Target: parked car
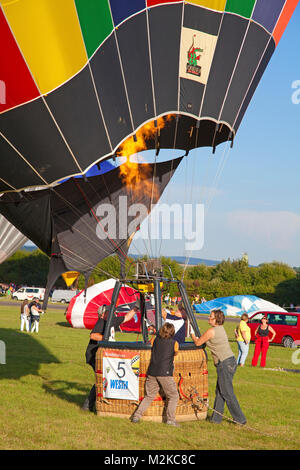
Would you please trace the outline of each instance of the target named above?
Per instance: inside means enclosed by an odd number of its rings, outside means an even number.
[[[12,296],[13,300],[18,300],[22,301],[27,300],[31,300],[36,297],[40,300],[44,300],[45,288],[27,287],[23,287],[14,292]]]
[[[74,296],[77,295],[78,291],[74,290],[69,290],[57,289],[53,291],[51,298],[52,302],[58,302],[65,303],[69,303]]]
[[[251,316],[248,322],[248,324],[251,330],[251,341],[255,341],[255,332],[256,328],[260,325],[260,321],[263,316],[267,316],[269,325],[271,325],[276,333],[276,335],[272,343],[281,344],[285,347],[293,347],[294,341],[300,341],[300,313],[292,312],[285,313],[277,312],[258,312]]]

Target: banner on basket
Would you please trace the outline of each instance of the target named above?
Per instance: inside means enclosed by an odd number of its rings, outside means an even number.
[[[133,400],[139,400],[139,377],[140,355],[135,352],[127,350],[105,350],[103,354],[103,395],[105,398],[109,398]]]

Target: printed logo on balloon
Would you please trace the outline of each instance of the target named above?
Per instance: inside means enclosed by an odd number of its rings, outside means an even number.
[[[180,60],[180,77],[197,81],[205,85],[207,83],[212,62],[214,55],[217,40],[217,36],[188,28],[183,27],[181,35]]]
[[[201,56],[199,53],[201,53],[205,51],[199,47],[195,47],[194,44],[196,35],[193,35],[192,44],[187,53],[188,62],[186,65],[186,72],[196,76],[200,77],[201,73],[201,66],[197,64],[199,63]]]

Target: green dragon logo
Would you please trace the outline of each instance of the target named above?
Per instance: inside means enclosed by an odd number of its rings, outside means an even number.
[[[187,53],[188,62],[186,68],[186,72],[192,74],[192,75],[196,75],[200,77],[201,73],[201,66],[198,65],[198,61],[199,61],[201,57],[200,53],[204,52],[204,49],[199,48],[201,47],[196,48],[194,45],[196,35],[194,33],[192,40],[192,44],[189,49]]]

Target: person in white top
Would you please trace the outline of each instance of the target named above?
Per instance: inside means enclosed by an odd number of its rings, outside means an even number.
[[[36,331],[37,334],[39,332],[39,328],[40,314],[44,312],[41,310],[43,309],[39,308],[38,299],[34,299],[34,302],[32,303],[31,310],[31,314],[32,324],[31,333],[35,331]]]
[[[21,323],[20,330],[22,331],[24,330],[24,326],[26,327],[26,331],[29,332],[29,325],[30,313],[28,305],[28,300],[24,300],[21,306]]]

